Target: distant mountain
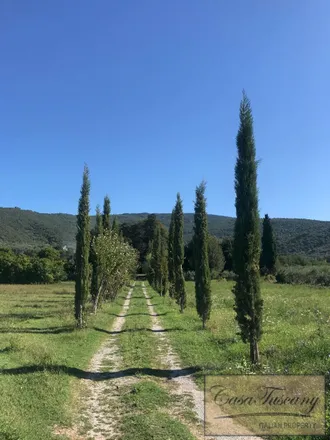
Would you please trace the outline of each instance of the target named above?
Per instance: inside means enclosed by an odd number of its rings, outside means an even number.
[[[68,214],[45,214],[17,208],[0,208],[0,246],[21,249],[51,245],[65,245],[69,248],[75,248],[76,216]],[[304,219],[285,219],[277,218],[272,220],[277,241],[279,254],[296,254],[314,256],[330,256],[330,222]],[[232,235],[235,218],[215,215],[208,215],[209,229],[210,233],[220,238]],[[132,214],[127,213],[116,216],[120,223],[132,223],[146,219],[149,213]],[[184,237],[186,242],[191,238],[193,231],[193,214],[184,214]],[[170,221],[170,214],[156,214],[158,219],[168,228]],[[92,226],[96,218],[92,217]]]

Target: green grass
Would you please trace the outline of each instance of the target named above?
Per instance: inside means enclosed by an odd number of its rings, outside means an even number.
[[[141,283],[137,283],[133,291],[130,307],[127,313],[123,331],[120,335],[119,340],[120,352],[123,358],[123,369],[132,368],[136,376],[137,382],[129,385],[119,391],[121,401],[125,408],[125,414],[121,422],[122,440],[193,440],[194,438],[186,425],[192,421],[191,408],[182,408],[184,405],[183,398],[171,394],[157,374],[160,368],[157,349],[158,337],[151,331],[152,325],[150,311],[143,293]],[[151,292],[151,303],[158,302],[159,295]],[[180,415],[185,423],[183,423],[173,415],[173,409],[176,416]]]
[[[200,369],[196,374],[197,383],[202,386],[203,374],[249,374],[253,373],[266,374],[326,374],[330,367],[330,323],[329,319],[330,309],[330,294],[328,289],[323,288],[262,283],[262,291],[264,302],[263,328],[264,332],[260,347],[262,362],[261,370],[255,371],[249,361],[249,347],[241,342],[234,316],[233,305],[232,282],[224,281],[213,281],[212,286],[213,307],[210,320],[207,325],[207,330],[203,331],[195,309],[194,282],[187,282],[187,308],[182,316],[179,312],[178,307],[170,298],[159,298],[156,310],[161,316],[162,325],[169,330],[167,334],[175,350],[179,354],[184,367],[196,367]],[[152,291],[149,286],[148,291]]]
[[[120,335],[119,341],[120,347],[120,352],[123,358],[123,364],[124,368],[155,368],[157,365],[157,359],[155,351],[150,349],[155,343],[154,336],[150,330],[152,324],[151,319],[144,295],[142,291],[141,284],[137,283],[133,291],[133,293],[123,328],[123,331]]]
[[[112,304],[106,304],[95,316],[90,314],[87,329],[76,331],[73,316],[74,283],[63,283],[58,285],[42,286],[26,286],[0,285],[0,308],[1,312],[0,339],[0,368],[4,374],[0,374],[1,409],[0,414],[0,440],[46,440],[61,437],[52,435],[53,425],[70,425],[72,418],[72,411],[76,406],[74,399],[79,380],[84,375],[91,357],[103,340],[108,336],[96,328],[110,329],[114,317],[121,309],[123,301],[122,297]]]

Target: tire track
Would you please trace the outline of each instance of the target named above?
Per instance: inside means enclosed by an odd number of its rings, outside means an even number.
[[[124,325],[127,311],[128,311],[135,283],[134,283],[127,295],[120,313],[115,319],[110,332],[111,336],[102,345],[93,357],[89,366],[90,376],[84,380],[83,389],[81,395],[82,401],[82,410],[79,421],[73,429],[66,430],[60,430],[59,434],[66,435],[73,440],[83,440],[87,439],[100,440],[116,439],[120,438],[119,423],[124,410],[119,403],[119,395],[118,390],[124,385],[128,384],[136,379],[122,374],[121,370],[123,362],[120,352],[119,335]],[[104,368],[108,371],[110,366],[111,370],[104,378]],[[97,373],[99,373],[101,380],[97,380]]]

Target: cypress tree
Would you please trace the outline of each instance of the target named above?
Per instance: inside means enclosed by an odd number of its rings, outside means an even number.
[[[174,218],[175,214],[174,209],[172,211],[170,224],[169,228],[168,243],[168,270],[169,292],[169,296],[172,298],[176,297],[175,296],[175,281],[174,260]]]
[[[85,304],[87,300],[89,292],[90,271],[89,268],[90,236],[89,198],[90,190],[89,170],[85,164],[83,175],[83,181],[81,189],[81,194],[78,206],[76,245],[76,268],[75,291],[75,318],[77,322],[77,326],[81,329],[84,325]]]
[[[102,216],[100,211],[100,207],[101,206],[97,205],[96,210],[96,218],[95,235],[97,236],[102,234],[103,232],[103,225]]]
[[[262,249],[260,260],[260,269],[265,273],[276,275],[276,266],[277,258],[276,245],[272,226],[271,221],[267,213],[263,221]]]
[[[98,257],[95,251],[95,247],[93,245],[94,239],[103,233],[102,215],[101,214],[99,205],[97,205],[96,210],[96,224],[94,229],[92,232],[92,236],[90,254],[90,259],[92,267],[91,291],[91,294],[93,303],[94,313],[96,313],[97,307],[100,301],[99,296],[99,277],[100,279],[99,272],[99,264]]]
[[[159,293],[161,293],[162,287],[162,248],[161,225],[157,220],[154,230],[154,235],[152,241],[151,255],[150,266],[150,276],[149,274],[150,281],[149,281],[153,288]]]
[[[116,216],[115,215],[112,226],[112,231],[116,232],[118,235],[120,232],[120,227]]]
[[[240,107],[240,125],[236,140],[238,155],[235,170],[236,210],[236,217],[234,233],[233,261],[237,279],[233,291],[235,298],[235,305],[236,319],[240,328],[241,337],[244,343],[250,343],[250,358],[252,363],[259,363],[259,355],[258,342],[261,337],[262,331],[261,327],[263,303],[261,298],[259,265],[260,255],[260,241],[257,182],[257,167],[256,154],[253,131],[253,121],[251,105],[244,91]]]
[[[195,211],[194,218],[194,232],[193,243],[195,267],[195,283],[196,305],[197,312],[202,321],[204,329],[205,325],[210,316],[212,300],[211,299],[211,284],[208,251],[208,239],[209,241],[208,231],[205,194],[206,185],[203,181],[196,189]]]
[[[104,199],[103,212],[103,231],[110,230],[110,211],[111,213],[110,204],[110,200],[108,196],[106,195]]]
[[[162,224],[161,226],[161,292],[161,296],[165,296],[168,288],[168,233],[166,229]]]
[[[186,306],[186,302],[185,281],[182,266],[184,262],[184,242],[183,238],[184,220],[182,204],[182,201],[179,193],[178,192],[176,204],[174,210],[174,238],[173,245],[174,277],[175,295],[176,301],[180,307],[180,311],[182,314],[184,309]]]

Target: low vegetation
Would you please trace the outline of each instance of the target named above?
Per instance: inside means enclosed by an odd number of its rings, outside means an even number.
[[[184,314],[180,314],[174,302],[168,297],[157,301],[156,310],[160,315],[163,326],[168,329],[167,333],[175,351],[180,355],[184,368],[197,368],[195,375],[198,384],[202,388],[204,374],[315,374],[327,375],[327,428],[330,433],[330,394],[329,351],[330,343],[329,320],[329,293],[327,289],[318,287],[282,285],[262,282],[261,286],[264,300],[263,327],[263,338],[260,342],[261,367],[253,367],[249,360],[249,349],[240,339],[233,309],[234,301],[232,292],[233,282],[227,281],[212,281],[212,312],[206,330],[202,329],[201,323],[196,311],[194,288],[194,282],[186,282],[187,298],[187,307]],[[282,437],[288,439],[293,437]]]
[[[104,305],[97,315],[92,315],[92,304],[88,305],[88,326],[82,330],[76,330],[73,314],[74,283],[62,283],[45,286],[27,286],[1,285],[0,294],[1,325],[0,330],[0,391],[2,406],[0,413],[0,440],[50,440],[56,438],[52,433],[57,425],[70,425],[77,406],[75,399],[80,378],[85,377],[90,358],[108,334],[95,330],[99,328],[110,330],[115,314],[119,314],[124,300],[120,296],[113,303]]]

